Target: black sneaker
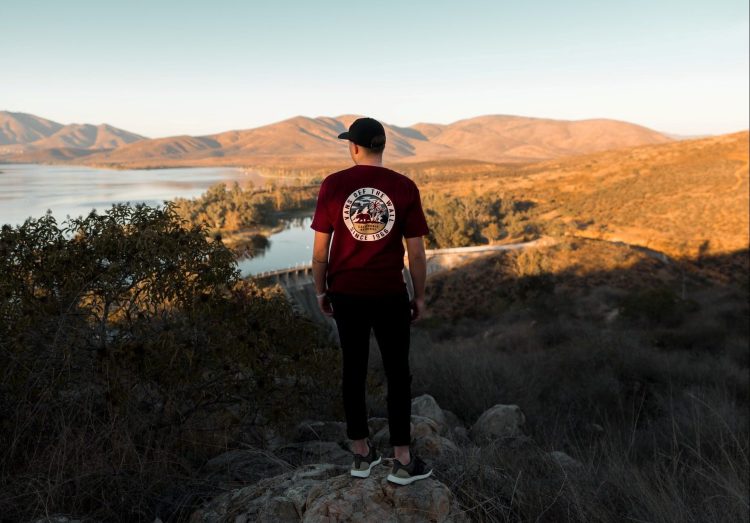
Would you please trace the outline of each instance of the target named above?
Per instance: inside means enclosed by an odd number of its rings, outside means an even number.
[[[353,452],[354,460],[350,472],[351,475],[356,477],[365,478],[369,477],[371,469],[377,464],[381,463],[382,459],[378,454],[375,448],[368,439],[369,451],[367,457]]]
[[[432,468],[427,466],[426,464],[419,456],[412,454],[410,462],[404,466],[398,459],[394,458],[391,473],[387,476],[387,480],[402,485],[406,485],[418,480],[426,478],[432,474]]]

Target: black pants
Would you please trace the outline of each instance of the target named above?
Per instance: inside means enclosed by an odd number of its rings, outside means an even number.
[[[347,436],[351,439],[363,439],[369,436],[366,403],[366,381],[368,366],[370,331],[374,332],[381,354],[387,381],[387,404],[390,438],[390,445],[410,445],[411,389],[412,377],[409,366],[410,322],[409,298],[407,293],[381,296],[364,296],[329,293],[339,334],[343,363],[342,393],[347,427]]]

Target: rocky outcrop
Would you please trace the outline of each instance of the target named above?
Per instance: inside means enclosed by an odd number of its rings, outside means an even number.
[[[415,522],[469,522],[449,488],[438,479],[439,472],[428,478],[406,486],[393,484],[385,479],[392,465],[388,420],[381,417],[367,420],[374,441],[384,461],[375,467],[368,478],[354,478],[348,473],[352,458],[344,422],[305,420],[298,425],[290,441],[281,442],[275,434],[273,452],[256,450],[236,450],[227,452],[209,461],[205,467],[211,474],[224,480],[220,485],[235,489],[219,495],[191,515],[190,523],[229,522],[327,522],[350,521]],[[469,431],[455,414],[441,409],[433,397],[426,394],[413,399],[411,429],[413,451],[428,461],[462,465],[460,446],[480,451],[479,445],[488,443],[513,448],[530,444],[530,439],[521,432],[525,417],[517,405],[496,405],[484,412]],[[578,462],[560,452],[547,456],[563,468],[573,470]],[[492,481],[511,487],[514,483],[492,469]],[[518,495],[513,486],[509,500]],[[247,482],[240,488],[234,488],[241,481]]]
[[[190,523],[209,523],[230,521],[235,523],[258,522],[329,522],[358,521],[409,522],[452,522],[461,523],[470,521],[461,511],[448,487],[436,479],[428,478],[407,486],[396,485],[387,481],[386,477],[390,468],[390,459],[374,468],[369,478],[355,479],[348,474],[348,467],[326,464],[307,465],[290,472],[261,481],[254,485],[218,496],[205,507],[192,514]]]

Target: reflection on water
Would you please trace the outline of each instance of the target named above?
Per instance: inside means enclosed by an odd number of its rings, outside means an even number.
[[[310,227],[312,216],[311,217],[297,218],[287,221],[285,230],[270,236],[269,241],[270,245],[260,254],[253,258],[240,260],[238,266],[243,276],[254,275],[263,272],[292,267],[298,264],[309,264],[311,260],[314,232]]]
[[[100,214],[114,203],[129,202],[133,204],[142,202],[154,206],[177,197],[192,198],[198,196],[214,183],[239,181],[241,185],[250,182],[257,186],[263,184],[265,179],[260,177],[258,173],[227,167],[155,169],[151,170],[121,170],[99,169],[80,166],[54,166],[31,164],[0,164],[0,223],[21,224],[27,217],[40,218],[49,208],[60,224],[68,214],[72,217],[85,216],[95,207]]]

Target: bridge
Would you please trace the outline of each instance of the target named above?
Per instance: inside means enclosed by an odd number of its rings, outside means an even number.
[[[331,328],[331,332],[335,332],[335,324],[331,318],[325,316],[319,309],[315,295],[311,263],[306,263],[287,268],[259,273],[248,277],[261,282],[277,283],[281,286],[293,307],[297,312]],[[552,245],[557,242],[552,237],[543,237],[532,241],[509,244],[437,249],[426,250],[427,268],[427,278],[435,274],[458,266],[466,262],[494,252]],[[413,287],[408,269],[408,257],[405,256],[404,281],[406,282],[410,297],[413,296]]]

